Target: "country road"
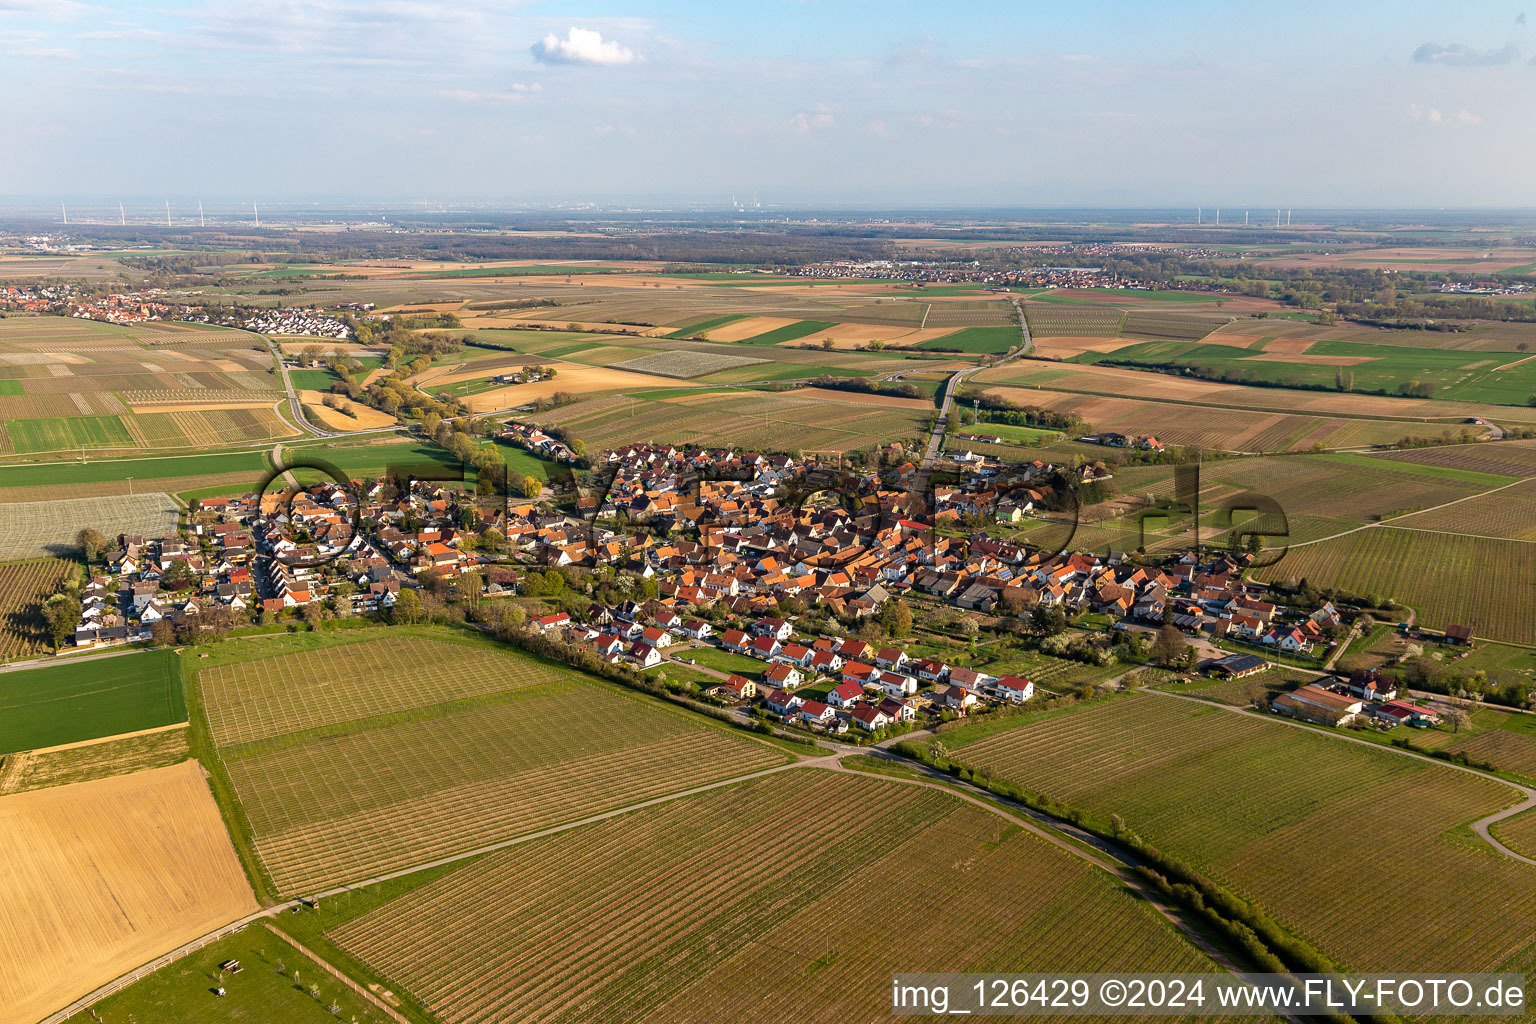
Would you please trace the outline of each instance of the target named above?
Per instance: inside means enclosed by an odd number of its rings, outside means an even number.
[[[938,460],[948,426],[954,399],[963,384],[973,375],[991,367],[979,365],[954,373],[946,383],[943,398],[938,417],[919,468],[916,482],[918,493],[926,493],[929,474]],[[991,366],[999,366],[1025,355],[1033,348],[1033,342],[1020,300],[1016,297],[1010,297],[1016,313],[1021,333],[1021,345]]]
[[[273,356],[291,407],[297,426],[315,436],[325,438],[339,436],[328,431],[322,430],[309,421],[305,414],[279,347],[269,336],[261,335]]]

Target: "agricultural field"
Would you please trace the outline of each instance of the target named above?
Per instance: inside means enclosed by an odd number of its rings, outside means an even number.
[[[415,864],[694,785],[781,764],[783,752],[604,683],[442,629],[316,639],[304,645],[245,645],[246,658],[220,651],[199,673],[198,684],[209,729],[250,830],[261,868],[280,894],[305,892]]]
[[[137,1024],[152,1021],[162,1024],[313,1024],[327,1019],[372,1024],[393,1024],[393,1017],[340,982],[266,923],[252,925],[177,960],[94,1005],[93,1019],[101,1024]],[[218,970],[228,960],[240,961],[243,969],[238,975]],[[213,996],[212,990],[221,987],[226,991],[222,998]]]
[[[1536,544],[1392,527],[1374,527],[1329,540],[1292,548],[1278,564],[1254,573],[1261,580],[1307,579],[1311,584],[1384,597],[1418,608],[1420,624],[1439,630],[1452,623],[1472,624],[1477,637],[1527,644],[1536,643]]]
[[[186,721],[179,664],[174,654],[164,650],[132,653],[85,661],[64,661],[45,667],[0,674],[0,753],[39,749],[154,728]]]
[[[6,866],[6,897],[0,905],[0,1021],[4,1024],[30,1024],[119,975],[190,940],[258,909],[199,764],[187,760],[181,764],[82,783],[0,797],[0,862]]]
[[[0,661],[16,660],[47,652],[52,642],[42,612],[42,604],[49,597],[61,590],[64,582],[76,572],[73,562],[45,557],[45,559],[0,564]]]
[[[1068,337],[1078,336],[1115,337],[1120,335],[1125,317],[1125,311],[1115,306],[1069,305],[1054,305],[1025,302],[1023,306],[1027,323],[1032,335],[1051,337],[1057,336]]]
[[[1118,813],[1142,837],[1267,909],[1277,920],[1352,970],[1424,970],[1451,961],[1468,970],[1529,970],[1536,958],[1536,868],[1499,856],[1464,828],[1466,823],[1520,801],[1520,793],[1503,783],[1322,733],[1171,696],[1136,693],[1035,718],[967,744],[965,728],[945,735],[955,758],[1105,818]],[[1368,862],[1374,901],[1369,913],[1342,895],[1358,889],[1362,862]]]
[[[269,466],[264,451],[242,451],[190,456],[150,458],[101,459],[85,462],[42,463],[25,465],[0,465],[0,502],[11,503],[75,498],[85,496],[128,495],[131,487],[134,494],[162,491],[178,492],[201,480],[211,483],[238,482],[254,485]]]
[[[1168,692],[1192,695],[1238,707],[1249,707],[1258,702],[1266,702],[1283,692],[1289,691],[1316,678],[1312,673],[1276,665],[1256,674],[1241,679],[1223,680],[1196,678],[1188,683],[1172,682],[1160,685],[1156,688]]]
[[[1450,431],[1453,441],[1465,430],[1479,436],[1487,430],[1465,422],[1474,416],[1509,425],[1536,424],[1536,409],[1478,402],[1394,397],[1332,391],[1294,390],[1276,387],[1256,387],[1186,378],[1164,373],[1082,363],[1025,359],[979,373],[977,381],[1007,384],[1028,389],[1044,386],[1053,391],[1169,402],[1190,406],[1359,419],[1363,422],[1397,421],[1401,435],[1437,436]]]
[[[1471,711],[1469,726],[1458,730],[1443,725],[1415,736],[1417,746],[1457,753],[1463,753],[1530,782],[1536,782],[1536,716],[1487,708],[1476,708]]]
[[[1465,471],[1520,478],[1536,477],[1536,441],[1503,441],[1496,444],[1460,445],[1384,453],[1375,457],[1390,462],[1442,470]]]
[[[648,374],[687,379],[704,376],[718,371],[763,363],[767,360],[721,354],[691,351],[656,352],[610,364],[613,368]]]
[[[10,317],[0,323],[0,454],[67,455],[194,447],[214,439],[231,442],[294,436],[298,431],[274,410],[282,396],[269,351],[257,338],[243,332],[177,324],[143,324],[126,327],[53,317]]]
[[[1447,507],[1402,517],[1393,521],[1393,525],[1407,529],[1450,532],[1525,541],[1536,541],[1536,479],[1528,479],[1496,492],[1472,498]]]
[[[0,560],[75,555],[74,537],[82,527],[91,527],[111,539],[122,533],[158,537],[174,534],[180,511],[168,494],[158,492],[143,492],[136,494],[31,502],[9,503],[0,517]]]
[[[610,448],[636,441],[679,444],[724,445],[795,451],[868,449],[897,440],[914,442],[925,417],[924,411],[860,403],[853,394],[846,402],[789,391],[772,394],[757,392],[720,393],[712,392],[648,401],[634,396],[579,403],[530,416],[531,421],[565,426],[592,448]]]
[[[186,724],[134,734],[87,741],[31,751],[20,751],[0,757],[0,795],[66,785],[172,765],[185,760],[190,754]]]
[[[1111,431],[1151,434],[1166,444],[1197,447],[1213,451],[1262,453],[1306,450],[1320,444],[1327,448],[1392,443],[1413,429],[1410,425],[1392,421],[1218,407],[1189,406],[1170,401],[1094,396],[1086,397],[1081,393],[1016,386],[990,387],[985,394],[1017,404],[1079,414],[1095,432]]]
[[[965,353],[1002,354],[1022,343],[1021,332],[1014,326],[998,326],[994,327],[968,327],[923,342],[915,347],[931,351],[956,351]]]
[[[1521,813],[1493,826],[1492,831],[1495,837],[1514,850],[1528,856],[1536,857],[1536,810]]]
[[[1495,353],[1414,348],[1340,340],[1308,340],[1304,338],[1259,338],[1256,347],[1233,347],[1220,342],[1191,344],[1177,339],[1188,337],[1170,329],[1160,334],[1151,323],[1143,323],[1137,314],[1130,314],[1123,329],[1124,334],[1175,339],[1131,346],[1106,353],[1084,353],[1075,360],[1089,362],[1112,361],[1173,368],[1198,368],[1249,380],[1290,386],[1392,394],[1410,380],[1433,386],[1435,398],[1524,406],[1529,395],[1536,392],[1536,364],[1512,352],[1502,359]]]
[[[799,769],[656,806],[498,852],[330,931],[328,937],[445,1020],[461,1024],[497,1020],[584,1021],[869,1020],[888,1012],[888,994],[876,980],[932,956],[953,970],[1069,970],[1206,971],[1214,968],[1146,904],[1099,871],[985,810],[937,790],[867,775]]]

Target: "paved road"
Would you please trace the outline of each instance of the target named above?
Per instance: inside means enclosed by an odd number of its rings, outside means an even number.
[[[269,337],[261,335],[274,358],[296,422],[301,428],[318,437],[334,437],[338,435],[317,427],[307,419],[296,391],[292,383],[288,368],[285,363],[279,346]]]
[[[1472,829],[1494,848],[1514,860],[1536,867],[1536,859],[1512,850],[1491,834],[1491,826],[1528,810],[1536,809],[1536,789],[1491,776],[1481,771],[1397,747],[1375,743],[1335,731],[1323,731],[1308,725],[1281,717],[1257,712],[1204,699],[1192,694],[1182,694],[1142,687],[1138,691],[1164,697],[1192,701],[1228,712],[1257,718],[1346,742],[1357,743],[1375,750],[1417,759],[1445,768],[1456,770],[1506,785],[1524,796],[1525,800],[1473,822]]]
[[[919,493],[926,493],[928,477],[939,456],[947,429],[954,399],[965,382],[973,375],[991,367],[977,366],[954,373],[946,383],[939,415],[918,472],[916,484]],[[1033,343],[1020,301],[1015,297],[1010,300],[1014,306],[1021,331],[1021,343],[1018,348],[993,365],[1001,365],[1026,354],[1032,349]]]

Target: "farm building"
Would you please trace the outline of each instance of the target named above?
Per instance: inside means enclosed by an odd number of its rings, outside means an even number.
[[[1239,679],[1265,670],[1267,662],[1259,656],[1242,654],[1229,656],[1209,663],[1206,668],[1210,674],[1223,676],[1228,679]]]

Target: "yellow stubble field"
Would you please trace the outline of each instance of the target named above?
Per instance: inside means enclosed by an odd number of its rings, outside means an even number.
[[[180,945],[258,909],[197,760],[173,766],[0,798],[0,1024],[30,1024],[108,981]]]

